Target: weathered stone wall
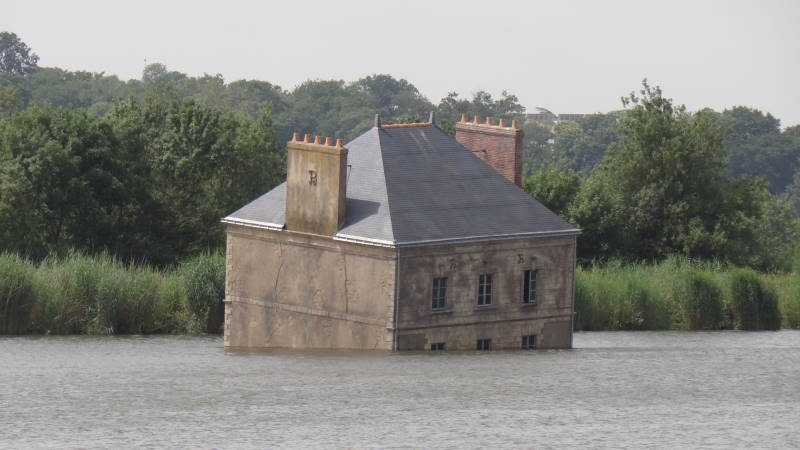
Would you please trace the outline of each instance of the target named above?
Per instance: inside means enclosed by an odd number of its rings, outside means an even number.
[[[286,228],[290,230],[326,235],[332,235],[337,231],[343,222],[345,214],[347,156],[348,150],[339,142],[337,146],[321,143],[299,142],[296,134],[294,139],[287,144],[287,171]]]
[[[225,345],[233,347],[392,349],[394,311],[396,254],[394,249],[340,242],[323,236],[228,225],[227,246]]]
[[[575,236],[489,241],[489,242],[403,248],[399,251],[398,349],[428,349],[432,343],[444,342],[448,350],[475,349],[477,339],[492,339],[492,348],[520,348],[522,336],[536,334],[538,346],[544,348],[570,348],[572,336],[571,327],[574,292]],[[432,311],[432,281],[433,277],[448,277],[447,305],[444,311]],[[524,270],[538,270],[536,306],[522,304]],[[493,274],[493,297],[491,306],[481,307],[477,304],[479,274],[488,273]]]

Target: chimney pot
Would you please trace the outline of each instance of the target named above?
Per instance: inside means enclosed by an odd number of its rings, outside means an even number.
[[[429,122],[432,124],[436,123],[435,122],[435,111],[430,111],[429,118]]]
[[[311,143],[311,135],[309,134],[305,134],[304,137],[304,142],[307,143]]]
[[[343,147],[343,139],[339,138],[337,138],[336,141],[336,147]]]
[[[292,137],[292,141],[298,141],[300,140],[300,136],[298,132],[294,132]]]
[[[489,125],[493,125],[493,118],[491,117],[487,117],[486,120],[486,124]]]
[[[314,141],[315,144],[322,144],[323,141],[321,136],[315,136]]]
[[[480,124],[480,117],[477,115],[475,115],[473,121],[474,124]]]
[[[518,129],[518,124],[517,120],[512,120],[511,127],[511,128],[516,129]]]
[[[332,138],[328,136],[328,137],[325,138],[325,145],[330,146],[332,146],[333,145],[332,140]]]
[[[502,127],[506,127],[506,120],[502,118],[500,119],[499,120],[499,126]]]
[[[462,113],[461,116],[461,122],[466,122],[468,121],[468,117],[466,113]]]

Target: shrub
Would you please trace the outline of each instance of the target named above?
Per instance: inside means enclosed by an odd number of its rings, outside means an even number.
[[[765,285],[755,272],[749,269],[735,269],[730,276],[730,288],[731,310],[737,328],[744,330],[758,330],[767,329],[774,330],[780,328],[781,321],[776,292]]]
[[[20,334],[28,331],[30,324],[31,312],[35,302],[34,275],[35,269],[30,263],[15,255],[3,253],[0,257],[0,334]]]

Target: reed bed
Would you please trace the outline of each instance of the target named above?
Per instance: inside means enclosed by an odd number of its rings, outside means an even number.
[[[126,264],[108,255],[89,256],[74,252],[62,258],[49,258],[35,264],[13,254],[0,254],[0,334],[136,334],[159,333],[219,333],[222,327],[225,267],[223,254],[216,252],[205,253],[185,261],[170,270],[160,270],[146,265]],[[657,264],[626,264],[616,261],[578,269],[576,276],[576,330],[695,330],[800,328],[800,273],[760,273],[715,262],[697,262],[681,257],[671,257]]]
[[[36,265],[13,254],[0,254],[0,334],[136,334],[159,333],[219,333],[222,325],[224,286],[224,256],[219,253],[206,253],[187,260],[172,270],[160,270],[149,266],[123,263],[108,255],[89,256],[74,252],[62,258],[48,258]]]
[[[718,262],[697,262],[681,257],[670,257],[658,264],[624,264],[618,260],[579,269],[576,274],[576,330],[691,330],[800,328],[800,276],[797,272],[764,274],[747,269],[734,268]]]

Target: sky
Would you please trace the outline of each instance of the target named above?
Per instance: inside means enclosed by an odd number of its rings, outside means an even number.
[[[0,7],[0,31],[13,31],[40,56],[40,66],[111,73],[123,79],[140,78],[145,63],[159,62],[188,75],[222,74],[226,80],[251,79],[267,80],[289,90],[307,79],[342,79],[349,82],[370,74],[385,73],[409,80],[434,104],[452,90],[466,96],[483,89],[498,97],[504,89],[517,96],[530,112],[542,106],[556,113],[604,112],[621,108],[620,98],[641,86],[642,79],[661,87],[665,95],[693,110],[708,107],[720,110],[741,104],[774,114],[786,126],[800,124],[800,0],[714,1],[703,0],[635,1],[470,1],[279,1],[151,1],[74,0],[66,1],[2,0]]]

